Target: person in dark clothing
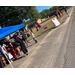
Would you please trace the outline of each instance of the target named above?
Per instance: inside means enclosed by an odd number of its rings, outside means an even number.
[[[17,35],[15,35],[13,36],[16,42],[19,43],[20,43],[21,49],[22,50],[24,54],[28,55],[28,50],[26,48],[25,43],[24,45],[23,40],[21,36],[19,37],[21,38],[17,37]]]
[[[61,17],[61,15],[59,11],[58,12],[59,17]]]
[[[23,40],[24,40],[28,47],[28,43],[30,43],[27,39],[26,34],[23,34],[25,33],[21,31],[21,33],[20,31],[18,35],[22,35]]]
[[[31,34],[27,33],[27,37],[30,37],[30,35]]]
[[[21,33],[23,40],[27,39],[26,35],[21,31],[22,32],[18,32],[18,35],[20,35]]]
[[[58,20],[58,13],[56,11],[55,15],[57,18]]]
[[[21,55],[21,52],[19,48],[18,43],[16,43],[11,33],[10,36],[10,37],[8,41],[11,42],[12,46],[13,44],[14,50],[15,50],[17,55]]]
[[[64,6],[64,9],[66,13],[68,16],[69,18],[69,15],[66,8]]]

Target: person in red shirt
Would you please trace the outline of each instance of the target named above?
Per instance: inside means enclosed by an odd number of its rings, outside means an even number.
[[[17,55],[12,44],[10,43],[12,42],[10,42],[5,39],[4,40],[4,45],[5,43],[8,47],[8,52],[10,52],[13,56],[16,60],[17,59]]]
[[[63,15],[63,11],[61,11],[62,16]]]
[[[38,27],[41,28],[41,24],[39,23],[37,23]]]

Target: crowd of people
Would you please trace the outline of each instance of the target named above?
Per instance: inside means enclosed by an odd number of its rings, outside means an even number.
[[[1,40],[0,41],[0,54],[2,54],[4,58],[2,58],[3,60],[4,65],[6,66],[6,63],[7,65],[10,61],[11,63],[13,58],[16,60],[18,57],[19,56],[23,53],[20,52],[22,52],[26,55],[28,55],[28,51],[25,45],[26,42],[27,46],[29,42],[30,43],[27,38],[25,33],[21,31],[20,32],[16,32],[18,33],[13,35],[11,34],[9,35],[9,39],[5,38]],[[31,34],[32,37],[36,44],[38,42],[37,39],[36,39],[34,34],[32,30],[30,30]],[[62,13],[63,15],[63,11],[58,11],[58,13],[57,11],[55,15],[57,18],[58,20],[58,14],[60,18]],[[38,30],[38,28],[42,28],[40,23],[37,23],[36,26],[37,32]],[[65,7],[64,9],[65,11],[69,18],[69,15]],[[28,37],[31,35],[27,34]],[[4,60],[5,57],[5,62]],[[60,13],[61,13],[61,14],[60,15]]]
[[[60,10],[56,11],[55,15],[57,18],[57,20],[59,16],[60,18],[62,14],[63,16],[63,11],[61,10],[62,11],[58,11]],[[69,18],[69,15],[66,8],[65,7],[63,8],[66,13],[68,16]]]
[[[19,56],[23,53],[22,52],[26,55],[28,55],[28,51],[25,45],[26,42],[26,44],[30,43],[27,39],[27,37],[28,36],[29,37],[30,36],[28,33],[27,35],[26,37],[26,34],[24,32],[20,31],[21,32],[16,32],[18,33],[13,35],[11,34],[10,34],[8,39],[6,38],[2,38],[4,39],[0,40],[0,54],[2,54],[6,61],[7,62],[2,62],[6,65],[7,63],[8,65],[10,61],[11,63],[13,58],[15,61],[18,57]],[[34,35],[32,31],[31,30],[31,35],[32,37],[35,42],[36,44],[37,42],[37,40]]]
[[[55,12],[55,17],[56,15],[57,19],[63,15],[63,11],[62,10],[58,10]],[[40,31],[38,30],[42,28],[42,27],[40,23],[38,21],[35,25],[37,31]],[[68,16],[69,18],[69,15],[66,8],[64,7],[63,9]]]

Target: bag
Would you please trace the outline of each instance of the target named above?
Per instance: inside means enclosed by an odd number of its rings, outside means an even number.
[[[27,36],[28,37],[31,35],[28,33]]]
[[[10,59],[14,58],[13,57],[11,53],[8,53],[9,60]]]

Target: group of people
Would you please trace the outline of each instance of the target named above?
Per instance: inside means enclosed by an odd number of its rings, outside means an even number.
[[[18,57],[19,56],[22,54],[21,51],[25,54],[28,55],[28,51],[25,45],[25,43],[30,43],[27,39],[26,34],[24,32],[20,31],[21,32],[17,32],[17,33],[13,35],[11,34],[10,33],[9,38],[4,38],[1,40],[0,41],[0,52],[4,57],[6,61],[6,63],[3,59],[4,64],[9,64],[10,61],[11,63],[13,58],[16,60]],[[31,32],[30,30],[31,34],[32,37],[35,42],[36,43],[37,43],[37,39],[36,39],[34,34],[32,30]],[[28,34],[27,34],[28,38],[30,35]]]
[[[60,18],[62,13],[63,16],[63,11],[56,11],[55,15],[57,18],[57,20],[59,16]]]
[[[25,36],[26,35],[22,32],[18,32],[16,36],[16,34],[14,35],[10,34],[9,37],[11,38],[7,39],[5,38],[1,40],[0,41],[0,52],[4,57],[5,58],[7,63],[12,62],[13,57],[15,59],[19,58],[17,57],[20,56],[22,54],[21,51],[25,54],[28,55],[28,51],[25,45],[24,41],[27,42],[29,42]],[[6,64],[5,62],[4,64]]]
[[[61,17],[61,13],[63,16],[63,11],[62,10],[60,11],[56,11],[55,15],[57,18],[58,20],[58,16]],[[69,15],[66,8],[64,6],[64,10],[68,16],[69,18]]]

